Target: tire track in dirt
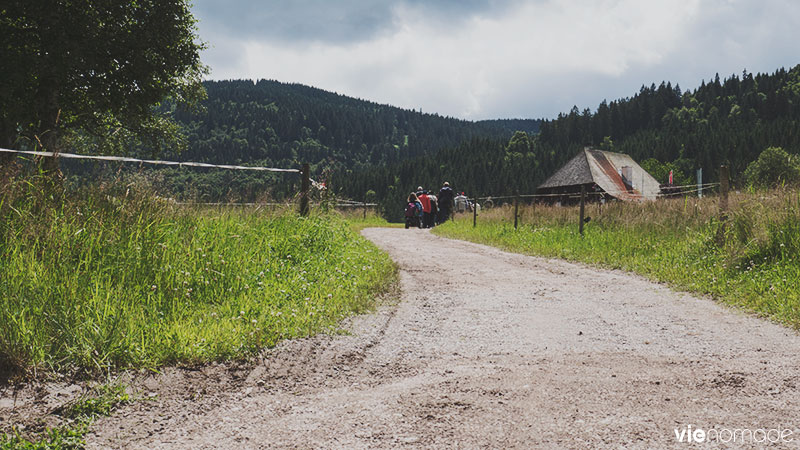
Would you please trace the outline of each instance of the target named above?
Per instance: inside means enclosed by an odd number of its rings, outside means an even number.
[[[96,423],[88,440],[92,448],[253,448],[276,447],[362,448],[369,447],[613,447],[672,448],[686,446],[675,441],[675,427],[790,428],[800,443],[800,338],[796,332],[705,300],[678,293],[635,276],[563,262],[506,253],[493,248],[440,238],[424,230],[366,229],[362,234],[387,251],[400,266],[402,301],[349,321],[350,335],[325,336],[285,342],[252,364],[236,367],[211,365],[198,373],[171,368],[161,375],[140,377],[132,382],[143,393],[157,393],[156,400],[133,404]]]

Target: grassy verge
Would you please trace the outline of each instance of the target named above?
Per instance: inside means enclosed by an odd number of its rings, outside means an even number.
[[[33,179],[6,186],[0,195],[0,366],[26,371],[92,372],[243,357],[286,338],[305,336],[334,326],[344,316],[370,308],[377,294],[393,282],[396,270],[389,257],[357,234],[344,220],[334,215],[313,215],[302,219],[291,213],[269,213],[257,210],[196,209],[176,206],[132,187],[96,188],[62,198],[61,194]]]
[[[353,231],[360,232],[362,229],[372,227],[387,227],[400,228],[405,225],[401,223],[389,223],[382,217],[372,212],[368,212],[364,218],[363,212],[345,211],[337,213],[341,218],[347,221]]]
[[[477,228],[472,227],[472,218],[463,217],[433,230],[439,235],[496,246],[510,251],[577,261],[634,272],[683,290],[710,295],[727,303],[745,308],[800,329],[800,240],[800,198],[797,191],[781,190],[764,193],[733,194],[728,221],[723,226],[719,218],[716,198],[663,200],[642,205],[617,202],[605,205],[588,205],[586,214],[592,217],[582,238],[577,232],[577,207],[528,206],[521,208],[523,225],[516,231],[513,227],[513,210],[509,207],[495,208],[479,216]]]

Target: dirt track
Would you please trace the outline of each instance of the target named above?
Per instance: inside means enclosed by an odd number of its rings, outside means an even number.
[[[401,267],[402,301],[351,321],[352,334],[287,342],[266,354],[260,363],[240,367],[212,366],[198,371],[176,370],[134,381],[144,395],[158,394],[155,400],[138,402],[95,424],[88,440],[93,448],[238,448],[283,447],[350,448],[406,446],[433,447],[579,447],[686,447],[676,441],[674,429],[690,424],[697,428],[791,428],[800,447],[800,338],[795,332],[699,298],[679,294],[631,275],[562,262],[504,253],[493,248],[439,238],[423,230],[367,229],[363,234],[389,252]]]

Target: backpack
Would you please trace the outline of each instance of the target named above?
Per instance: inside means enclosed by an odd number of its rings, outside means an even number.
[[[406,207],[405,210],[405,217],[413,217],[417,216],[417,208],[416,203],[412,202],[409,202]]]

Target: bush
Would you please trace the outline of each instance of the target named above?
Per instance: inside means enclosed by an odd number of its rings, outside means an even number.
[[[748,185],[755,187],[773,187],[785,184],[797,184],[800,180],[800,166],[795,155],[790,155],[782,147],[769,147],[762,152],[757,159],[749,164],[744,174]]]

